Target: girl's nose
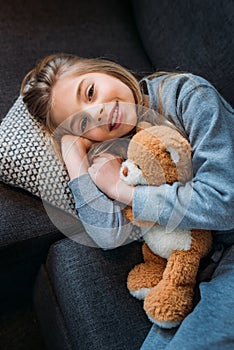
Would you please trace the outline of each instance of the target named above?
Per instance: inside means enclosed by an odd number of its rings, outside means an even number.
[[[101,116],[104,110],[104,107],[102,106],[101,105],[100,112],[99,112]]]
[[[97,121],[100,122],[101,122],[104,114],[104,107],[105,106],[101,105],[97,114]]]

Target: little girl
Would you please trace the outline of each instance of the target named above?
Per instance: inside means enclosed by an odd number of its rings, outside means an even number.
[[[70,177],[69,185],[74,196],[78,214],[88,233],[101,248],[112,248],[126,243],[133,232],[134,228],[126,219],[123,212],[124,204],[132,205],[134,217],[167,226],[176,202],[177,209],[182,215],[178,227],[183,228],[197,228],[214,230],[215,242],[223,243],[229,257],[229,261],[234,259],[234,130],[234,111],[209,82],[202,78],[191,74],[180,74],[161,72],[145,78],[140,82],[127,70],[115,63],[97,59],[82,59],[72,55],[60,54],[44,58],[25,78],[22,84],[21,93],[30,113],[46,124],[51,133],[60,130],[61,152]],[[185,185],[178,183],[172,185],[150,186],[128,186],[119,179],[120,159],[104,152],[90,165],[87,158],[88,152],[93,143],[131,136],[140,120],[144,120],[144,116],[138,114],[139,106],[152,109],[160,116],[164,116],[168,122],[186,136],[192,148],[193,180]],[[217,297],[217,304],[203,303],[200,312],[207,312],[204,324],[210,337],[213,331],[214,309],[216,314],[215,320],[222,330],[221,336],[231,336],[233,324],[229,309],[233,302],[230,292],[234,287],[234,278],[230,271],[216,280],[215,290],[211,289],[212,279],[209,284],[210,288],[203,291],[203,298],[209,293],[210,301],[219,289],[223,294],[222,301]],[[186,338],[193,337],[195,330],[199,337],[202,322],[197,315],[197,321],[190,315],[191,328],[186,318],[183,324],[187,324]],[[148,350],[156,347],[164,333],[149,337],[151,341],[144,346]],[[168,342],[177,339],[183,348],[176,333],[173,340],[168,338]],[[211,323],[207,321],[211,316]]]

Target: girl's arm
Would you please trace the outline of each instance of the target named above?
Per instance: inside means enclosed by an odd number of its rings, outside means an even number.
[[[88,170],[90,166],[87,157],[87,152],[91,145],[90,141],[84,138],[65,135],[62,139],[61,147],[62,149],[62,155],[70,177],[69,187],[71,188],[75,201],[78,216],[82,222],[87,232],[97,245],[105,249],[109,249],[114,248],[129,241],[129,237],[132,233],[133,235],[134,227],[126,218],[123,211],[124,207],[121,203],[112,201],[98,189],[91,179],[88,173]],[[121,163],[116,159],[111,159],[112,166],[119,167]],[[95,172],[95,165],[94,165],[91,172]]]
[[[234,226],[234,110],[223,100],[211,84],[199,77],[192,76],[192,79],[184,77],[174,79],[168,87],[164,89],[163,102],[166,113],[188,138],[192,149],[192,160],[194,176],[191,182],[184,185],[178,183],[156,187],[138,186],[134,192],[133,205],[133,214],[140,219],[156,221],[160,224],[172,227],[209,229],[214,230],[231,230]]]

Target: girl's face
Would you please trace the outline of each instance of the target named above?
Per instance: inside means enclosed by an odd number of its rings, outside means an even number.
[[[103,141],[123,136],[130,132],[135,126],[137,121],[136,108],[133,94],[129,87],[118,79],[109,75],[102,73],[95,72],[85,74],[78,76],[65,76],[58,80],[53,88],[52,95],[52,106],[51,117],[56,126],[60,125],[70,133],[77,135],[81,135],[95,141]]]

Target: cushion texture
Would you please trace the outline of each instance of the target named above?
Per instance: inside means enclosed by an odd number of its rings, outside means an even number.
[[[76,212],[73,197],[67,183],[69,180],[65,167],[56,154],[53,148],[51,139],[44,126],[29,114],[21,97],[19,97],[2,122],[0,126],[0,180],[11,185],[17,186],[24,189],[41,198],[46,202],[65,210],[76,216]]]

